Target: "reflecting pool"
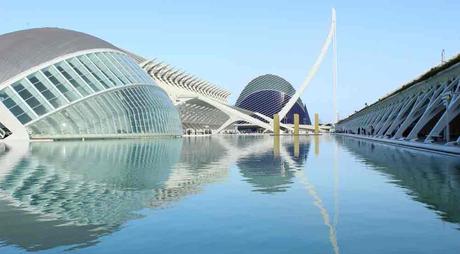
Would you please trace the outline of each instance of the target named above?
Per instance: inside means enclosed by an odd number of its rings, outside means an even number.
[[[232,136],[165,139],[65,142],[0,145],[0,253],[181,253],[460,253],[460,158],[408,149],[346,137],[324,135],[308,137]]]

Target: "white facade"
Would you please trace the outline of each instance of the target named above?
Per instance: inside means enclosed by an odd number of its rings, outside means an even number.
[[[229,105],[227,99],[230,94],[229,92],[196,77],[174,68],[166,64],[154,61],[145,61],[139,64],[156,82],[161,87],[166,91],[180,112],[184,134],[189,130],[194,134],[199,133],[214,134],[219,133],[225,130],[233,130],[232,126],[236,123],[244,122],[258,126],[268,131],[273,131],[272,123],[260,118],[256,118],[256,113],[238,108]]]
[[[373,104],[342,120],[336,126],[337,131],[346,133],[370,136],[381,138],[414,141],[429,143],[434,143],[449,144],[460,143],[460,63],[457,63],[444,70],[434,74],[428,78],[424,78],[414,83],[404,86]]]
[[[157,135],[178,135],[182,133],[178,112],[167,95],[137,64],[128,54],[112,45],[92,36],[68,30],[52,28],[43,28],[20,31],[0,36],[0,53],[3,57],[0,66],[1,73],[0,78],[0,139],[10,140],[95,138],[127,137]],[[29,52],[26,56],[23,51]]]

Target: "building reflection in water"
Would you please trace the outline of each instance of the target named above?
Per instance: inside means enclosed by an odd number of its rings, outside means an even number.
[[[305,166],[310,147],[310,138],[297,136],[291,137],[284,137],[274,136],[272,141],[265,139],[249,147],[249,152],[245,153],[244,147],[239,148],[239,157],[237,164],[243,177],[254,187],[254,191],[269,194],[286,191],[293,182],[293,178],[297,178],[299,183],[305,188],[307,194],[313,201],[321,216],[323,223],[327,228],[330,244],[335,254],[340,254],[336,228],[338,221],[338,194],[334,198],[334,218],[331,219],[330,214],[315,187],[310,181],[305,171]],[[315,155],[319,156],[319,137],[314,135],[315,149]],[[336,169],[334,167],[334,174],[337,175]],[[338,181],[333,184],[338,186]],[[273,148],[269,147],[272,143],[273,144]]]
[[[319,148],[318,137],[282,137],[277,140],[265,137],[230,137],[105,141],[38,143],[13,145],[9,146],[0,144],[0,244],[17,246],[22,249],[30,251],[44,250],[59,247],[68,249],[85,247],[97,243],[101,236],[117,231],[128,221],[145,216],[144,207],[153,209],[170,205],[183,198],[200,192],[206,184],[226,179],[230,167],[236,164],[241,175],[254,191],[263,194],[274,194],[287,191],[295,180],[305,188],[306,194],[318,209],[324,225],[328,228],[330,242],[335,254],[339,252],[336,230],[338,218],[338,159],[333,157],[334,187],[334,217],[328,210],[313,182],[309,179],[306,164],[311,142],[315,148]],[[406,189],[415,200],[422,202],[438,213],[443,220],[460,224],[460,162],[457,158],[427,153],[355,139],[336,137],[335,142],[375,169],[391,177],[392,181]],[[326,136],[321,141],[333,140]]]
[[[279,157],[280,153],[280,136],[278,135],[274,135],[273,138],[273,153],[274,157]]]
[[[297,158],[300,156],[300,148],[299,137],[300,136],[296,135],[294,137],[294,157]]]
[[[251,144],[248,148],[247,152],[244,152],[244,148],[241,144],[238,150],[242,151],[236,163],[244,179],[254,187],[254,191],[264,193],[273,193],[286,191],[292,183],[295,176],[295,172],[302,169],[308,153],[310,144],[308,139],[303,138],[301,141],[293,142],[292,138],[284,137],[274,136],[272,140],[268,139],[263,139],[259,142]],[[296,148],[299,155],[296,156]]]
[[[100,236],[118,229],[120,225],[126,221],[140,216],[136,211],[146,207],[160,206],[169,197],[165,182],[170,178],[171,168],[179,159],[182,142],[178,140],[157,140],[153,142],[130,141],[120,142],[105,141],[85,142],[67,142],[33,143],[29,147],[13,146],[0,157],[0,186],[1,226],[0,238],[4,243],[17,245],[27,250],[41,250],[63,245],[94,244],[96,239]]]
[[[393,183],[407,190],[409,195],[415,200],[421,202],[438,214],[440,218],[448,222],[460,224],[460,158],[453,156],[449,156],[403,148],[385,144],[338,136],[336,139],[338,143],[366,163],[373,167],[370,167],[381,172],[390,177]]]
[[[299,155],[292,156],[296,149],[291,142],[282,141],[282,157],[276,157],[273,153],[273,140],[265,138],[223,138],[156,139],[143,141],[138,140],[71,142],[51,142],[9,145],[0,145],[0,229],[0,244],[14,245],[29,251],[43,250],[63,246],[70,249],[85,247],[97,243],[100,237],[118,230],[127,221],[143,217],[141,210],[145,208],[154,208],[164,206],[191,194],[198,193],[204,184],[218,181],[225,178],[231,165],[237,163],[242,174],[256,191],[267,193],[283,191],[292,183],[293,174],[305,162],[310,143],[300,140]]]
[[[318,156],[320,152],[319,136],[320,135],[314,135],[313,137],[314,141],[315,153],[316,156]]]

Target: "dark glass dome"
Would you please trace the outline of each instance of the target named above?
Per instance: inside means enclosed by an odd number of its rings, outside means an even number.
[[[260,113],[271,118],[282,109],[295,93],[295,90],[289,82],[278,76],[270,74],[266,74],[258,77],[249,82],[247,86],[242,91],[236,103],[237,107]],[[299,114],[300,124],[312,124],[306,107],[300,99],[300,97],[284,118],[280,120],[284,123],[294,124],[294,114]]]

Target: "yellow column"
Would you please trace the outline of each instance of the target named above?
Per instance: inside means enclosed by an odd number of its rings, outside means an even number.
[[[277,115],[276,113],[273,117],[273,124],[274,134],[275,136],[279,136],[280,134],[280,121],[278,113]]]
[[[319,134],[319,117],[318,113],[315,113],[314,118],[314,134],[317,135]]]
[[[280,153],[280,137],[279,135],[275,135],[274,138],[273,149],[274,157],[279,157]]]
[[[294,136],[294,157],[299,158],[300,152],[300,147],[299,136]]]
[[[319,142],[319,135],[315,135],[313,136],[314,140],[314,145],[315,151],[315,155],[318,156],[320,151]]]
[[[297,136],[299,135],[299,114],[294,114],[294,135]]]

